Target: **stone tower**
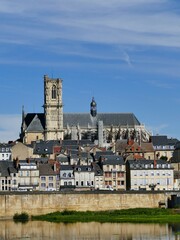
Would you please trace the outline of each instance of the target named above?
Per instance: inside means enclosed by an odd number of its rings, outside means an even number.
[[[44,139],[47,140],[58,140],[63,139],[63,113],[62,94],[62,79],[56,78],[58,79],[50,78],[46,75],[44,77],[44,104],[45,124]]]

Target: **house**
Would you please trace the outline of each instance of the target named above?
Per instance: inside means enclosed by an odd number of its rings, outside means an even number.
[[[173,190],[174,188],[174,170],[170,163],[169,163],[164,160],[152,160],[141,159],[137,160],[128,160],[126,163],[126,174],[127,190]]]
[[[24,144],[20,142],[16,142],[12,147],[12,159],[24,160],[25,159],[33,157],[33,146],[31,144],[29,145]]]
[[[57,189],[57,174],[54,170],[52,165],[48,163],[44,163],[46,164],[39,164],[39,190],[42,191],[55,191],[60,189]]]
[[[77,190],[89,190],[94,189],[94,184],[95,172],[92,166],[88,165],[77,165],[75,166],[74,167],[74,171],[75,185]]]
[[[39,190],[39,171],[38,167],[35,162],[33,162],[28,159],[27,161],[17,161],[18,171],[18,190],[26,190],[32,191],[30,190],[36,191],[34,190]]]
[[[11,152],[12,144],[8,144],[5,143],[1,144],[0,145],[0,161],[3,160],[3,161],[6,160],[4,161],[11,160],[12,159]]]
[[[175,146],[178,141],[177,139],[170,138],[166,138],[168,137],[163,135],[158,135],[156,136],[151,136],[151,139],[155,152],[156,159],[164,159],[168,161],[173,155],[173,151],[174,153]]]
[[[16,167],[12,161],[0,161],[0,191],[6,191],[17,190],[18,188],[18,171]]]
[[[75,188],[75,183],[74,170],[74,166],[72,165],[61,165],[60,168],[60,178],[59,176],[60,182],[60,190],[67,189],[71,189],[71,190]]]
[[[95,172],[94,185],[94,189],[96,190],[100,190],[105,188],[104,183],[104,177],[103,172],[99,165],[100,164],[98,164],[94,162],[93,161],[92,165]]]
[[[105,188],[109,188],[109,187],[115,190],[126,190],[126,169],[124,160],[121,156],[111,155],[102,155],[100,158],[100,165],[102,168],[104,176],[104,184]]]

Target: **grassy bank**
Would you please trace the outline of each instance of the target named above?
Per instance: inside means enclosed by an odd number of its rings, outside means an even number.
[[[67,211],[50,213],[45,215],[33,216],[32,215],[32,220],[37,220],[53,222],[62,222],[66,223],[81,222],[93,222],[91,221],[104,223],[105,222],[121,222],[142,223],[175,223],[180,222],[180,214],[176,213],[174,210],[170,209],[146,209],[140,208],[138,209],[114,210],[115,211],[103,211],[93,212],[89,211],[85,212]]]

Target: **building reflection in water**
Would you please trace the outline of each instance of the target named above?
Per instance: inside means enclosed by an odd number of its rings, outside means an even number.
[[[120,223],[97,223],[93,222],[89,223],[75,223],[71,224],[57,223],[53,223],[37,221],[30,221],[24,224],[20,223],[15,223],[9,220],[4,221],[0,221],[1,228],[0,229],[0,240],[15,239],[46,239],[71,240],[69,239],[78,240],[88,240],[90,239],[107,240],[111,239],[116,240],[124,240],[147,239],[161,239],[163,240],[168,239],[180,239],[173,231],[174,225],[173,226],[166,224],[142,224]],[[175,225],[178,230],[180,225]]]

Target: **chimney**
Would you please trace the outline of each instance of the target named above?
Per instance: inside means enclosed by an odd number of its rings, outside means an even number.
[[[155,158],[154,161],[154,168],[157,168],[157,162]]]

